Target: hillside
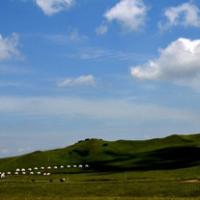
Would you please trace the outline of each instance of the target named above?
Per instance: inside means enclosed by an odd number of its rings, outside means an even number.
[[[0,170],[14,170],[17,168],[25,168],[37,166],[62,165],[73,164],[89,164],[93,170],[98,170],[102,171],[109,170],[140,170],[163,169],[172,169],[181,168],[200,165],[200,133],[195,135],[172,135],[164,138],[139,141],[117,140],[119,141],[106,141],[98,139],[87,139],[65,148],[47,151],[39,151],[24,155],[15,157],[0,159]]]

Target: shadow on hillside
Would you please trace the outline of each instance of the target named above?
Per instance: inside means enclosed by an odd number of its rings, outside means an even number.
[[[99,162],[92,162],[91,164],[96,170],[101,171],[111,171],[132,170],[148,170],[169,169],[175,169],[188,167],[195,166],[200,164],[200,148],[198,147],[189,146],[185,147],[186,146],[182,147],[178,147],[166,148],[144,153],[138,153],[134,155],[128,155],[124,156],[120,155],[119,156],[115,155],[115,158],[111,160],[107,161]]]

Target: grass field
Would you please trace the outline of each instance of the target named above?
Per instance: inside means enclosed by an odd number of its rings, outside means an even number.
[[[34,199],[39,200],[62,200],[66,199],[73,200],[116,200],[120,199],[127,200],[137,199],[141,200],[145,199],[150,200],[150,199],[157,200],[185,200],[200,199],[200,183],[198,179],[200,176],[200,167],[194,167],[189,169],[150,171],[140,172],[142,171],[132,172],[104,173],[95,173],[67,174],[53,175],[49,177],[37,176],[22,176],[8,177],[5,179],[0,181],[0,200],[30,200]],[[60,182],[60,178],[66,178],[65,182]],[[31,182],[33,178],[36,182]],[[49,181],[51,178],[53,182]]]
[[[10,158],[0,159],[0,171],[12,171],[18,168],[25,168],[37,166],[62,165],[73,164],[83,164],[87,163],[91,164],[92,168],[97,171],[120,170],[136,170],[141,169],[145,170],[156,169],[174,169],[200,165],[200,141],[200,133],[195,135],[172,135],[167,137],[141,141],[122,140],[114,141],[106,141],[99,139],[87,139],[83,141],[80,141],[73,145],[67,147],[48,151],[38,151],[24,155]]]
[[[137,199],[142,200],[146,199],[161,200],[185,200],[200,199],[200,134],[194,135],[174,135],[161,139],[155,139],[143,141],[125,141],[121,140],[113,142],[95,139],[87,139],[65,148],[47,151],[39,151],[24,155],[10,158],[0,159],[0,172],[6,172],[11,171],[12,173],[18,168],[25,168],[25,169],[44,166],[49,166],[73,164],[84,164],[89,163],[90,169],[82,168],[67,168],[55,170],[51,170],[52,176],[9,176],[4,179],[0,180],[0,200],[62,200],[66,199],[71,200],[116,200],[120,199],[127,200]],[[60,182],[60,178],[65,178],[66,182]]]

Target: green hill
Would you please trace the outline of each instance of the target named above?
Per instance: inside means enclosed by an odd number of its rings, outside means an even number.
[[[159,139],[155,139],[139,141],[117,140],[119,141],[106,141],[98,139],[87,139],[65,148],[47,151],[39,151],[24,155],[15,157],[0,159],[0,170],[14,170],[17,168],[25,168],[37,166],[61,165],[74,164],[89,164],[93,170],[103,171],[110,170],[141,170],[164,169],[172,169],[181,168],[200,165],[200,134],[196,134],[194,135],[174,135]]]

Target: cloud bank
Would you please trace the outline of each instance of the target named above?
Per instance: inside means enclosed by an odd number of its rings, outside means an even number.
[[[199,119],[198,115],[191,111],[187,110],[171,108],[157,105],[148,104],[144,104],[136,102],[129,101],[124,99],[101,99],[101,100],[73,97],[72,98],[68,97],[20,97],[12,96],[8,97],[0,96],[0,115],[9,114],[13,115],[32,116],[45,116],[54,117],[58,116],[73,119],[71,118],[81,116],[84,118],[88,117],[94,119],[118,119],[123,120],[134,121],[140,123],[146,121],[169,120],[195,122]]]

